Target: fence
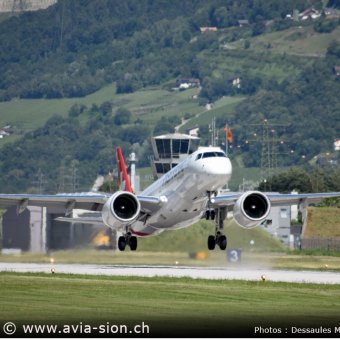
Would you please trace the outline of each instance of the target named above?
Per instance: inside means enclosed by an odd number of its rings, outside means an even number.
[[[323,238],[319,237],[321,238],[305,238],[301,240],[301,249],[316,249],[325,250],[336,251],[340,251],[340,238]]]

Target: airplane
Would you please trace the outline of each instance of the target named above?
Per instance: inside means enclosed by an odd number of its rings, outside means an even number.
[[[0,194],[0,207],[7,207],[16,205],[18,215],[29,205],[38,206],[60,206],[65,208],[65,216],[56,219],[66,222],[76,222],[107,226],[122,233],[118,240],[118,247],[120,251],[124,251],[128,245],[133,252],[137,249],[137,238],[157,235],[166,230],[173,230],[188,227],[203,218],[215,221],[215,234],[209,236],[207,243],[209,250],[214,250],[217,245],[223,251],[227,246],[227,239],[223,232],[224,221],[227,216],[227,212],[232,211],[234,220],[243,228],[253,228],[264,222],[273,206],[297,204],[304,207],[311,203],[316,203],[327,197],[340,197],[340,192],[327,193],[293,194],[264,193],[259,191],[237,192],[223,192],[222,189],[229,180],[232,174],[232,163],[223,150],[218,147],[201,147],[157,180],[138,195],[134,194],[129,179],[121,148],[117,147],[116,152],[120,186],[120,190],[112,194],[95,192],[48,195],[14,194]],[[74,208],[92,211],[91,217],[70,217]]]

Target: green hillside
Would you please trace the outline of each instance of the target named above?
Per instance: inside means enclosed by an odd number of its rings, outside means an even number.
[[[60,0],[57,4],[44,11],[19,15],[0,22],[0,119],[0,128],[8,123],[13,126],[13,135],[0,140],[0,186],[7,191],[35,191],[36,176],[41,170],[50,183],[45,185],[44,192],[55,192],[60,185],[60,172],[74,163],[79,167],[78,189],[88,190],[97,174],[107,174],[112,168],[112,159],[116,145],[122,145],[124,153],[136,152],[140,167],[147,167],[151,150],[149,141],[150,135],[171,132],[187,118],[180,131],[199,126],[202,144],[208,144],[210,139],[209,124],[215,116],[221,147],[224,139],[223,129],[227,121],[232,128],[234,136],[234,147],[230,154],[235,167],[231,188],[236,190],[243,178],[257,180],[259,176],[263,131],[254,129],[266,119],[272,124],[285,127],[275,129],[275,137],[282,142],[277,148],[279,166],[308,165],[308,161],[318,154],[331,152],[339,130],[340,82],[333,69],[340,61],[339,22],[323,17],[298,23],[284,18],[296,8],[300,11],[314,5],[321,11],[323,5],[315,0],[260,1],[212,0],[161,1],[107,0],[86,2],[78,0]],[[184,91],[171,91],[178,79],[194,78],[200,80],[201,87]],[[117,122],[118,108],[128,109],[124,123]],[[200,33],[203,27],[217,27],[213,32]],[[247,19],[249,24],[241,28],[238,19]],[[81,112],[71,113],[75,104],[82,107]],[[235,77],[240,78],[240,86],[233,86],[232,82]],[[254,131],[259,138],[253,144]],[[206,109],[207,102],[212,106],[211,111]],[[329,6],[337,7],[337,3],[329,2]],[[244,176],[243,167],[250,168]]]
[[[82,97],[112,82],[117,82],[117,92],[132,92],[139,88],[159,84],[179,76],[186,77],[197,75],[202,79],[213,74],[209,69],[207,60],[199,57],[200,53],[208,47],[215,49],[219,41],[218,36],[208,34],[201,36],[200,27],[213,26],[228,34],[221,37],[228,42],[261,34],[268,30],[280,31],[282,18],[295,9],[302,11],[307,7],[314,5],[320,8],[320,2],[316,0],[290,0],[280,3],[274,0],[254,2],[250,0],[239,1],[209,0],[164,1],[130,0],[121,1],[105,0],[85,2],[80,0],[59,0],[56,4],[43,11],[22,14],[0,22],[0,43],[2,47],[0,54],[0,99],[5,100],[18,97],[25,98],[45,98]],[[249,27],[240,30],[238,19],[248,19]],[[267,21],[271,21],[275,24],[266,28]],[[286,22],[284,26],[294,25],[294,22]]]
[[[331,32],[319,34],[313,28],[313,26],[296,26],[283,31],[267,33],[250,39],[250,50],[262,51],[266,51],[274,53],[283,54],[283,53],[300,56],[309,57],[321,57],[326,55],[328,47],[332,41],[336,41],[340,42],[340,25]],[[236,48],[243,49],[244,42],[238,41],[230,45]],[[288,67],[288,73],[291,68],[292,67]]]
[[[191,113],[195,114],[206,110],[199,106],[198,101],[191,98],[197,93],[197,89],[193,89],[183,92],[163,90],[159,88],[149,88],[129,94],[116,94],[116,85],[112,84],[82,98],[44,99],[18,99],[7,102],[0,102],[0,126],[10,123],[25,131],[36,129],[44,125],[49,118],[56,114],[66,117],[72,105],[77,104],[82,104],[89,108],[94,104],[99,105],[106,101],[112,102],[114,112],[119,107],[123,106],[132,111],[136,118],[140,117],[148,123],[154,124],[158,120],[164,115],[170,116],[175,115],[181,116],[185,113]],[[81,117],[81,121],[86,121],[89,117],[85,115]]]

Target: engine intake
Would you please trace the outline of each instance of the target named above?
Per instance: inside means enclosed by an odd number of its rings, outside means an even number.
[[[264,194],[257,191],[244,193],[237,201],[234,207],[233,212],[234,218],[239,225],[245,228],[252,228],[257,226],[266,219],[270,211],[271,206],[268,197]]]
[[[119,191],[112,195],[105,204],[102,210],[102,216],[104,224],[109,227],[114,228],[118,228],[123,227],[127,224],[132,222],[137,219],[139,215],[141,207],[138,199],[133,193],[123,191]]]

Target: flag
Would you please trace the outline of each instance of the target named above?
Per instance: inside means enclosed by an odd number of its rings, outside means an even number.
[[[226,137],[229,143],[232,144],[233,142],[233,135],[231,129],[229,127],[225,127],[227,128],[224,128],[225,134],[226,132]]]

